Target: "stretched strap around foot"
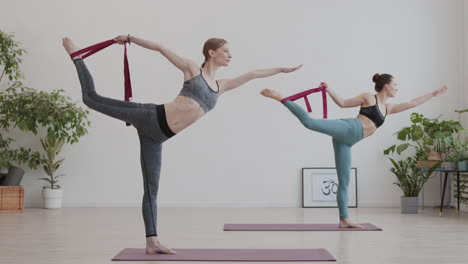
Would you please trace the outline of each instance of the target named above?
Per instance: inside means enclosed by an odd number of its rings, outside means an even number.
[[[282,103],[289,100],[294,101],[303,97],[305,101],[306,106],[309,113],[312,112],[312,107],[311,109],[310,103],[307,97],[308,95],[313,93],[320,92],[322,93],[323,111],[323,118],[327,120],[327,105],[326,88],[324,87],[319,87],[311,89],[292,95],[281,100]]]
[[[95,53],[116,43],[116,41],[111,39],[111,40],[104,41],[88,47],[82,49],[72,53],[70,56],[72,59],[81,54],[83,59]],[[127,47],[125,43],[124,46],[124,100],[128,102],[132,99],[132,91],[130,75],[129,66],[127,55]],[[126,123],[127,126],[130,126],[130,123]]]

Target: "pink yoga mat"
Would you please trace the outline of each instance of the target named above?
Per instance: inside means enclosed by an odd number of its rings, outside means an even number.
[[[338,224],[224,224],[224,231],[381,231],[382,229],[370,223],[360,223],[365,228],[339,228]]]
[[[111,260],[114,261],[337,261],[327,250],[322,248],[318,249],[174,249],[178,254],[146,254],[145,249],[135,248],[125,248]]]

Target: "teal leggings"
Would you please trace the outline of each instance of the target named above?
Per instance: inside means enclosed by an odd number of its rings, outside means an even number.
[[[339,184],[337,194],[337,202],[339,210],[340,219],[344,219],[348,218],[348,187],[350,179],[351,161],[351,147],[363,138],[363,127],[360,119],[355,118],[331,120],[323,119],[312,119],[309,115],[302,107],[291,101],[285,101],[284,104],[299,120],[305,127],[311,130],[325,134],[330,135],[332,138],[335,156],[335,162]]]

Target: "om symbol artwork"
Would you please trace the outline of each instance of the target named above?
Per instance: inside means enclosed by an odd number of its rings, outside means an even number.
[[[327,195],[327,196],[331,194],[337,194],[338,184],[338,183],[333,180],[325,180],[327,181],[323,181],[323,187],[321,188],[322,194]]]

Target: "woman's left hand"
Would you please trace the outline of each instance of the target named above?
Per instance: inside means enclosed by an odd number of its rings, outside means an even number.
[[[442,86],[443,87],[437,89],[432,92],[433,96],[437,96],[442,94],[446,92],[448,89],[449,88],[446,85]]]
[[[297,70],[302,67],[303,64],[297,66],[296,67],[290,68],[282,68],[279,70],[283,73],[288,73],[293,72]]]

